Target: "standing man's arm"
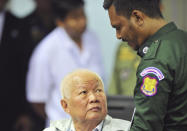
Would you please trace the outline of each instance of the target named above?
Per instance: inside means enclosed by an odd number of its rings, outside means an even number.
[[[164,119],[166,115],[167,112],[168,102],[169,95],[172,89],[171,81],[173,80],[171,73],[167,70],[167,66],[166,66],[159,60],[155,58],[150,60],[144,59],[143,59],[138,69],[137,74],[137,84],[135,88],[134,96],[136,109],[135,114],[133,120],[132,126],[130,130],[131,131],[162,131],[164,127]]]
[[[27,75],[26,92],[27,99],[31,104],[31,105],[34,110],[41,118],[45,120],[46,118],[45,107],[45,103],[48,97],[50,92],[51,82],[49,70],[47,61],[47,57],[45,53],[43,52],[42,48],[38,48],[41,46],[38,46],[35,50],[30,60],[29,67]]]

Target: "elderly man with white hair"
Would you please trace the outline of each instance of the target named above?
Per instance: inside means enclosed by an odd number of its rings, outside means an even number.
[[[104,86],[102,81],[100,77],[95,73],[88,70],[83,69],[79,69],[67,75],[63,80],[61,86],[61,93],[62,95],[61,104],[65,112],[69,114],[71,117],[71,119],[61,120],[55,121],[50,124],[50,127],[45,129],[44,131],[126,131],[129,129],[130,123],[129,121],[118,119],[114,119],[108,115],[107,114],[108,110],[107,109],[107,105],[106,96],[104,92]]]

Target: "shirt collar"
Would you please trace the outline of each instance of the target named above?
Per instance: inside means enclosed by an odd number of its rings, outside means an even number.
[[[102,120],[99,125],[96,125],[98,126],[91,131],[102,131],[103,123],[103,122]],[[70,131],[76,131],[74,127],[74,126],[73,122],[72,122]]]
[[[142,57],[147,53],[147,49],[150,47],[153,42],[155,42],[159,41],[160,38],[169,32],[173,31],[171,30],[176,30],[177,28],[177,26],[172,22],[171,22],[167,24],[161,28],[153,35],[147,39],[144,43],[138,50],[138,55]]]
[[[99,125],[94,129],[92,130],[95,131],[102,131],[103,123],[103,121],[101,121]]]
[[[71,49],[75,50],[73,49],[77,48],[78,48],[78,47],[72,39],[68,34],[64,28],[62,27],[57,27],[58,32],[60,37],[61,37],[61,40],[66,48]],[[82,35],[82,45],[84,49],[84,44],[86,43],[85,39],[85,35],[87,32],[87,31],[86,29]]]
[[[62,42],[63,42],[63,44],[66,48],[70,49],[74,48],[75,45],[74,42],[67,33],[64,28],[61,27],[57,27],[58,32]],[[65,42],[64,43],[64,41],[65,41]]]

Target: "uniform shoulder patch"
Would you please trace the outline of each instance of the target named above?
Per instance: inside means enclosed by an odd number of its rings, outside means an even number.
[[[147,96],[153,96],[157,93],[157,89],[158,81],[156,78],[148,76],[147,76],[143,78],[143,82],[140,89],[143,94]]]
[[[163,79],[164,79],[164,75],[163,74],[158,68],[154,67],[147,67],[149,68],[145,68],[140,74],[142,77],[146,76],[148,74],[152,74],[156,75],[156,76],[159,80],[159,81]]]

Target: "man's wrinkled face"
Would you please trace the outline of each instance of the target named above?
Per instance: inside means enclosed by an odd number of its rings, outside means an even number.
[[[68,14],[64,20],[64,27],[70,36],[74,37],[77,38],[75,37],[80,37],[84,31],[85,31],[87,22],[83,7],[79,7],[81,8],[78,8],[74,10],[69,13]]]
[[[104,92],[103,85],[99,79],[94,75],[86,74],[81,74],[81,76],[77,76],[73,78],[71,93],[70,97],[68,100],[68,107],[69,113],[74,121],[84,122],[85,121],[100,121],[104,119],[107,113],[107,108],[106,97]]]
[[[118,15],[116,12],[115,7],[113,5],[109,8],[108,12],[110,19],[110,20],[112,27],[116,29],[116,36],[119,40],[120,39],[125,42],[128,42],[129,46],[130,46],[135,50],[137,50],[139,48],[139,44],[140,44],[138,41],[138,32],[136,28],[136,26],[134,26],[134,21],[133,23],[131,19],[127,19],[126,17],[122,15]]]

